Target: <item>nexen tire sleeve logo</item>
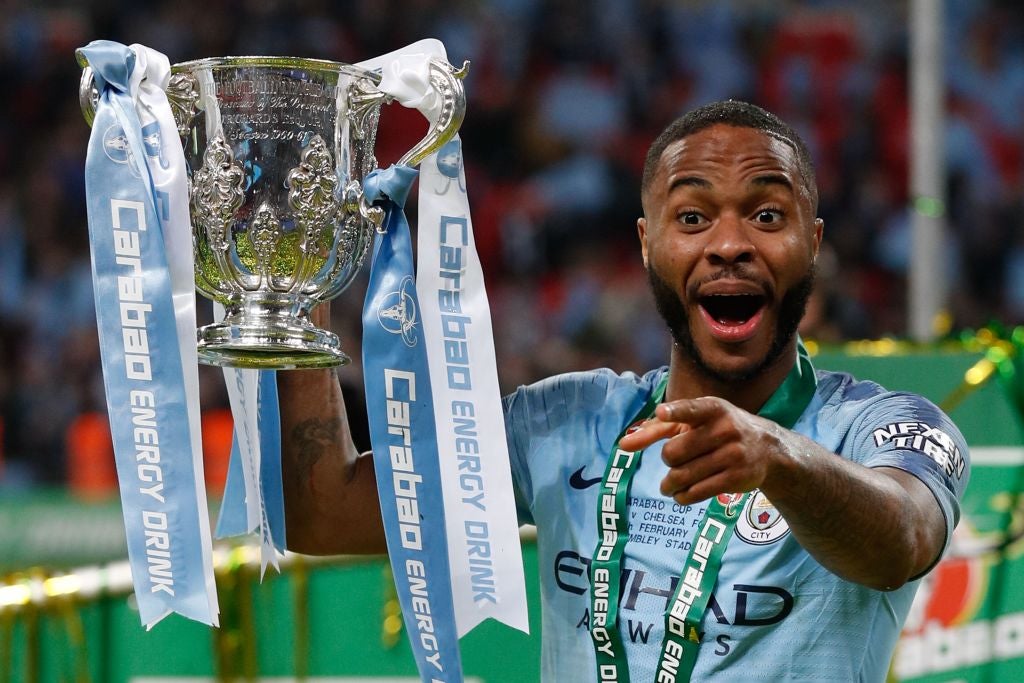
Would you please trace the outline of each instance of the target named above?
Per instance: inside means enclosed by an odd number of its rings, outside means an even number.
[[[872,434],[876,448],[891,443],[897,448],[915,451],[928,457],[941,467],[947,476],[961,480],[966,466],[966,461],[955,441],[944,431],[923,422],[906,421],[893,423],[874,430]]]

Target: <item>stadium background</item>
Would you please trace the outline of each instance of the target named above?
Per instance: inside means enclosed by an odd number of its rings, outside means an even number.
[[[761,104],[795,124],[812,147],[826,228],[818,288],[801,332],[827,351],[818,364],[861,371],[918,390],[937,401],[961,401],[954,414],[973,446],[1019,446],[1020,392],[1012,376],[1016,351],[1009,332],[1024,319],[1024,10],[1016,2],[950,0],[944,3],[945,203],[949,239],[945,268],[952,286],[941,340],[923,347],[890,342],[851,345],[850,340],[904,337],[910,252],[907,3],[880,0],[365,0],[358,2],[235,0],[132,3],[112,0],[91,3],[10,1],[0,5],[0,577],[13,584],[87,562],[106,562],[124,555],[108,447],[85,229],[83,166],[88,133],[77,104],[76,48],[98,37],[153,46],[175,61],[224,54],[289,54],[355,62],[431,35],[445,42],[452,61],[471,59],[468,114],[462,131],[476,235],[492,301],[500,376],[504,390],[560,371],[605,366],[639,371],[664,362],[667,339],[648,295],[634,230],[644,149],[667,122],[693,105],[734,96]],[[307,568],[259,588],[252,586],[240,553],[228,562],[235,569],[221,577],[240,616],[220,636],[190,630],[191,625],[160,625],[147,639],[132,622],[130,603],[122,595],[95,614],[95,604],[65,599],[58,606],[5,607],[0,603],[0,675],[44,680],[121,680],[135,674],[374,673],[362,663],[355,670],[333,668],[335,631],[358,631],[398,663],[370,658],[390,673],[410,673],[402,668],[402,641],[387,629],[389,602],[382,566]],[[1024,643],[1024,628],[1008,618],[1024,605],[993,591],[1016,572],[1017,450],[991,451],[992,472],[980,475],[972,534],[963,547],[988,549],[960,563],[961,606],[930,615],[944,628],[1004,623],[1001,667],[1023,673],[1016,639]],[[202,369],[209,486],[221,485],[230,425],[218,372]],[[382,164],[397,158],[422,128],[417,116],[393,106],[383,118],[378,157]],[[173,642],[200,643],[202,668],[194,670],[133,669],[130,663]],[[308,666],[259,663],[257,653],[245,653],[246,636],[282,648],[274,625],[289,632],[288,644],[315,653]],[[362,282],[333,306],[333,327],[351,353],[358,348]],[[972,664],[961,638],[996,641],[997,633],[947,630],[933,637],[935,652],[947,653],[947,664]],[[1008,680],[989,660],[999,660],[993,645],[976,659],[961,680]],[[358,410],[361,381],[358,364],[341,372],[351,403]],[[365,609],[347,609],[339,595],[362,594]],[[304,618],[299,598],[305,580],[313,597]],[[128,644],[122,650],[88,640],[98,636]],[[525,640],[522,658],[537,659]]]

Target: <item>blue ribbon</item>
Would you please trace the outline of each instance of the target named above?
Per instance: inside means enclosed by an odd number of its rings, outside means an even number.
[[[243,467],[238,435],[236,430],[233,436],[227,474],[215,534],[216,538],[224,538],[246,534],[253,530],[248,525]]]
[[[276,371],[261,370],[259,380],[258,411],[258,426],[260,437],[261,454],[260,485],[268,527],[275,548],[283,553],[286,547],[281,455],[280,417],[276,377]]]
[[[369,284],[363,308],[363,365],[373,456],[391,566],[413,652],[422,681],[462,681],[462,676],[451,591],[442,493],[426,347],[422,338],[414,280],[410,230],[402,209],[417,171],[401,165],[371,173],[363,182],[367,198],[386,208],[385,231],[375,243]]]
[[[157,189],[147,167],[139,120],[128,88],[136,57],[125,45],[100,40],[81,50],[95,71],[95,81],[100,93],[86,163],[87,202],[95,296],[103,371],[131,565],[142,623],[150,626],[170,610],[209,624],[217,621],[207,589],[199,516],[207,513],[198,501],[185,390],[162,227],[156,208]]]

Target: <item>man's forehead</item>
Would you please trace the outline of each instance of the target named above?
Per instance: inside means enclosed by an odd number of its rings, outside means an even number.
[[[698,173],[702,170],[725,165],[742,165],[784,172],[792,176],[794,182],[799,179],[799,166],[796,151],[790,141],[757,129],[721,124],[716,124],[670,143],[662,153],[655,176],[655,184],[663,184],[671,177],[692,173]]]

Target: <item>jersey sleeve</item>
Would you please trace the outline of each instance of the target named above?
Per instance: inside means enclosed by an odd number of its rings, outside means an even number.
[[[508,447],[518,515],[520,524],[535,524],[529,501],[533,500],[533,478],[531,474],[531,453],[536,442],[579,415],[578,410],[582,404],[596,401],[599,406],[607,393],[608,379],[603,372],[587,373],[570,373],[549,378],[528,386],[522,386],[503,400]]]
[[[535,523],[527,501],[532,497],[532,482],[524,456],[528,447],[528,434],[521,427],[526,424],[525,416],[528,412],[527,387],[521,386],[515,391],[503,398],[505,426],[516,507],[519,525]]]
[[[890,393],[879,397],[869,405],[849,436],[849,455],[856,461],[868,467],[894,467],[909,473],[921,480],[933,494],[945,518],[946,530],[944,549],[949,545],[953,529],[960,518],[960,504],[970,476],[969,450],[961,433],[948,417],[932,403],[917,395],[902,393]]]

